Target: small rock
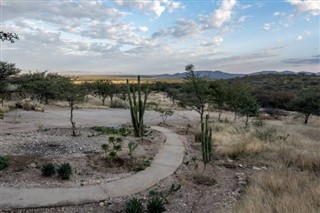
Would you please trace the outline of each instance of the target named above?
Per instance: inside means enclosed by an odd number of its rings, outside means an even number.
[[[99,205],[101,207],[103,207],[105,205],[104,202],[100,202]]]
[[[31,163],[30,166],[32,168],[36,168],[38,166],[34,163]]]
[[[268,167],[264,166],[260,168],[263,170],[267,170],[267,168]]]
[[[227,162],[231,163],[235,162],[231,159],[229,158],[228,157]]]
[[[253,165],[252,169],[257,171],[261,171],[261,168],[254,166]]]
[[[244,168],[244,165],[240,164],[237,166],[240,168]]]

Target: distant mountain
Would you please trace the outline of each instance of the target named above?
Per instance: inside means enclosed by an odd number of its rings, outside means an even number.
[[[195,73],[201,77],[206,77],[210,79],[229,79],[246,76],[251,75],[255,75],[274,74],[285,74],[292,75],[297,74],[314,75],[320,75],[320,72],[316,73],[308,72],[304,71],[300,72],[296,72],[285,70],[287,71],[260,71],[248,74],[242,74],[228,73],[216,70],[217,71],[213,71],[205,70],[203,71],[194,71]],[[158,78],[177,79],[182,79],[185,75],[185,73],[177,73],[173,74],[169,74],[151,75],[145,75],[141,77],[148,78]]]
[[[206,70],[204,71],[195,71],[195,74],[199,75],[201,77],[206,77],[212,79],[228,79],[240,77],[242,77],[246,74],[238,74],[228,73],[220,71],[210,71]],[[145,77],[164,78],[179,79],[183,78],[185,75],[185,73],[177,73],[173,74],[166,74],[156,75],[142,76]]]

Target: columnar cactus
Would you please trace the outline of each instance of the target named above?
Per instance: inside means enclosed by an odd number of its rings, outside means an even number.
[[[130,109],[132,124],[134,129],[134,133],[136,137],[142,137],[144,132],[144,127],[143,118],[145,110],[147,100],[148,90],[148,86],[144,92],[144,100],[142,101],[141,87],[140,80],[140,76],[138,76],[138,97],[136,97],[136,90],[134,86],[132,88],[132,95],[131,92],[130,87],[128,79],[127,78],[128,97],[129,101]]]
[[[202,147],[202,151],[203,163],[206,165],[212,158],[212,129],[209,124],[209,115],[206,115],[205,121],[201,123],[201,128],[202,136],[201,143]]]

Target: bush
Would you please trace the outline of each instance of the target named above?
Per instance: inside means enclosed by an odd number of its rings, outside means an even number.
[[[152,213],[160,213],[166,211],[165,206],[163,199],[158,196],[152,196],[152,197],[149,201],[148,199],[147,208],[147,212]]]
[[[126,213],[142,213],[143,211],[143,207],[140,199],[138,199],[134,197],[132,198],[127,202],[126,207],[124,211]]]
[[[42,175],[46,177],[49,177],[55,174],[56,171],[54,165],[52,163],[48,163],[48,164],[43,165],[41,169]]]
[[[2,170],[8,167],[9,165],[9,158],[8,157],[4,157],[0,156],[0,170]]]
[[[65,164],[60,165],[58,169],[57,170],[59,177],[64,180],[70,179],[70,175],[72,174],[72,168],[70,164],[69,163],[65,163]]]

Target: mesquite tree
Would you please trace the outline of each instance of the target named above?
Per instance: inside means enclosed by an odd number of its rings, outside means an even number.
[[[148,88],[147,86],[144,92],[144,97],[142,101],[142,93],[140,80],[140,76],[136,77],[138,78],[137,88],[138,98],[136,95],[136,90],[134,84],[131,89],[130,87],[128,78],[127,81],[127,86],[129,103],[130,107],[131,119],[134,130],[134,135],[137,137],[142,137],[144,133],[144,123],[143,121],[146,104],[147,100],[148,92]]]

